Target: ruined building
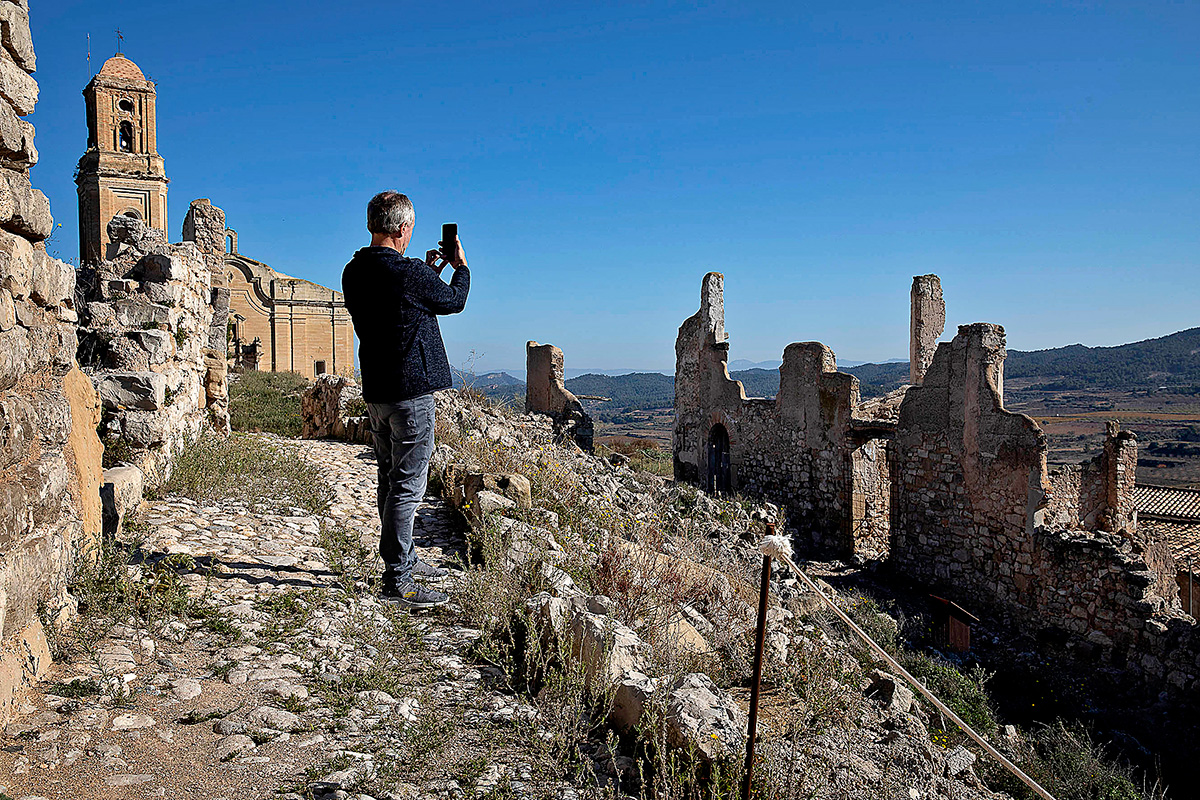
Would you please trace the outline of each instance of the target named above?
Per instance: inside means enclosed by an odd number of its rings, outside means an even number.
[[[912,292],[910,386],[876,400],[860,402],[857,378],[837,371],[833,352],[815,341],[785,347],[778,394],[773,399],[747,398],[742,385],[729,377],[721,274],[705,275],[699,311],[682,324],[676,344],[675,476],[713,491],[740,492],[780,502],[801,543],[848,557],[877,560],[902,580],[918,583],[986,614],[992,620],[1067,646],[1071,657],[1109,668],[1134,684],[1195,701],[1200,700],[1200,632],[1180,604],[1182,548],[1163,535],[1164,524],[1187,528],[1189,513],[1200,519],[1200,502],[1193,497],[1143,497],[1142,505],[1158,514],[1158,524],[1139,525],[1136,484],[1137,438],[1111,423],[1102,454],[1082,464],[1048,470],[1046,437],[1033,418],[1004,409],[1005,330],[987,322],[961,326],[952,341],[939,343],[946,313],[937,276],[915,277]]]
[[[76,560],[94,551],[101,532],[100,484],[102,447],[96,433],[100,409],[93,386],[75,364],[76,338],[75,269],[47,255],[44,242],[54,228],[47,197],[30,185],[29,170],[37,161],[33,127],[23,119],[34,110],[39,88],[33,76],[35,62],[26,4],[0,1],[0,175],[5,199],[0,205],[0,516],[0,722],[10,719],[17,691],[44,677],[51,661],[42,620],[56,622],[71,615],[73,608],[66,584]]]
[[[231,361],[237,368],[297,372],[309,378],[325,373],[354,376],[352,323],[339,292],[279,272],[239,253],[237,232],[224,226],[224,213],[204,199],[194,202],[184,223],[183,240],[194,242],[217,269],[212,270],[211,289],[227,290],[232,325],[227,338]],[[107,227],[113,216],[129,217],[162,234],[162,242],[168,241],[167,180],[164,161],[156,149],[156,87],[131,60],[119,53],[108,60],[84,90],[88,128],[87,149],[79,161],[78,180],[81,264],[86,266],[116,259],[122,243],[113,241]]]

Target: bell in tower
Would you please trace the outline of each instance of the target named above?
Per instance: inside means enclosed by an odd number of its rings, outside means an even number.
[[[119,53],[107,61],[83,91],[85,97],[88,133],[87,149],[79,162],[76,180],[79,199],[80,256],[82,264],[95,263],[110,257],[107,224],[116,215],[132,216],[165,234],[167,230],[167,185],[164,162],[156,150],[156,93],[154,84],[146,78],[136,64]]]

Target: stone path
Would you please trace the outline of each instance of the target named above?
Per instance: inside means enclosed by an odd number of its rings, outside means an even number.
[[[227,624],[172,621],[158,634],[119,625],[93,652],[57,666],[56,683],[83,677],[117,690],[118,701],[92,693],[74,697],[34,693],[6,730],[0,757],[0,791],[13,798],[276,798],[281,786],[344,797],[337,787],[373,770],[372,755],[355,749],[370,742],[372,732],[400,721],[416,721],[425,703],[451,707],[477,721],[514,713],[512,699],[481,687],[483,673],[464,664],[463,655],[479,632],[455,625],[453,609],[411,617],[416,641],[435,671],[427,685],[416,674],[409,697],[368,690],[349,693],[349,703],[334,703],[320,690],[353,675],[369,674],[379,649],[347,637],[350,627],[365,621],[386,634],[388,618],[374,598],[341,593],[318,540],[322,520],[308,515],[257,514],[239,503],[199,504],[179,497],[149,503],[147,550],[156,558],[192,556],[198,568],[185,576],[191,595],[208,593],[211,603],[244,635],[232,641]],[[332,442],[297,442],[305,456],[325,468],[337,496],[328,518],[363,531],[363,542],[373,548],[379,527],[374,508],[374,461],[365,447]],[[464,546],[458,522],[440,500],[430,498],[419,510],[416,538],[421,556],[432,563],[449,563]],[[454,781],[432,786],[401,785],[401,796],[460,796],[463,789]],[[280,622],[297,608],[313,601],[298,629],[279,632]]]

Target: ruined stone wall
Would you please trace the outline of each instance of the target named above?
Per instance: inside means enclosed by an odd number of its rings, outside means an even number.
[[[26,5],[0,0],[0,230],[0,721],[8,719],[21,689],[41,677],[51,661],[39,612],[39,604],[53,622],[70,616],[72,608],[65,581],[75,559],[93,549],[102,527],[100,506],[101,448],[95,430],[99,406],[93,388],[75,365],[75,270],[46,253],[44,242],[54,228],[46,196],[31,186],[28,171],[37,159],[32,126],[22,118],[32,112],[39,90],[31,74],[35,66]]]
[[[527,413],[537,413],[549,415],[554,423],[557,436],[573,440],[583,449],[589,451],[593,450],[594,428],[592,420],[574,394],[566,389],[564,381],[565,376],[564,359],[561,349],[552,345],[540,345],[535,341],[528,341],[527,345],[526,398],[525,409]]]
[[[322,375],[303,393],[301,404],[302,427],[301,438],[310,439],[336,439],[371,445],[374,441],[361,390],[357,383],[347,378],[333,375]]]
[[[1163,543],[1137,532],[1132,505],[1132,471],[1136,464],[1136,439],[1111,428],[1104,455],[1090,463],[1057,471],[1052,481],[1045,468],[1046,438],[1032,419],[1003,409],[1004,330],[999,326],[982,323],[961,327],[953,342],[940,344],[922,385],[909,390],[901,406],[894,449],[896,484],[890,567],[904,578],[942,591],[967,606],[1027,631],[1055,631],[1072,641],[1072,655],[1122,668],[1136,684],[1168,683],[1184,694],[1198,690],[1200,643],[1193,625],[1180,615],[1173,562]]]
[[[129,217],[115,217],[108,225],[108,237],[117,246],[115,259],[81,269],[81,305],[79,360],[92,379],[103,402],[102,433],[115,458],[140,467],[151,485],[168,477],[172,458],[210,422],[226,431],[227,416],[209,414],[210,399],[213,395],[212,374],[224,364],[224,353],[214,360],[209,343],[213,317],[211,271],[204,254],[192,243],[166,244],[162,234]]]
[[[853,553],[862,559],[877,560],[887,557],[890,541],[891,519],[892,467],[890,439],[875,437],[866,439],[851,450],[851,532]]]
[[[210,273],[211,291],[209,302],[211,312],[206,347],[203,353],[205,364],[204,385],[210,420],[214,427],[227,433],[230,429],[228,402],[228,339],[230,304],[230,291],[224,265],[226,228],[224,212],[205,198],[192,201],[183,226],[183,241],[194,243],[203,255]]]
[[[676,346],[676,424],[674,432],[675,474],[678,479],[709,486],[710,441],[718,424],[728,433],[731,489],[778,502],[787,509],[790,526],[817,546],[845,551],[854,550],[851,493],[855,477],[850,431],[852,414],[859,399],[857,378],[837,371],[833,351],[818,342],[794,343],[785,348],[780,374],[780,391],[773,400],[747,398],[741,383],[730,378],[727,365],[728,349],[723,322],[723,275],[710,272],[702,284],[701,309],[681,326]],[[870,457],[880,457],[879,445],[874,444],[858,455],[864,464],[857,477],[876,497],[887,494],[886,471],[867,466]],[[863,539],[876,535],[876,525],[887,526],[886,503],[865,505],[858,521]]]

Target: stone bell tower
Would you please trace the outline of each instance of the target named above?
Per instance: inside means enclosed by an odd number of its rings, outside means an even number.
[[[156,150],[156,93],[154,83],[147,80],[136,64],[119,53],[106,61],[84,90],[88,132],[87,150],[79,162],[76,180],[79,199],[79,230],[81,263],[95,263],[108,257],[107,223],[117,214],[136,217],[152,228],[167,233],[167,180],[163,161]]]

